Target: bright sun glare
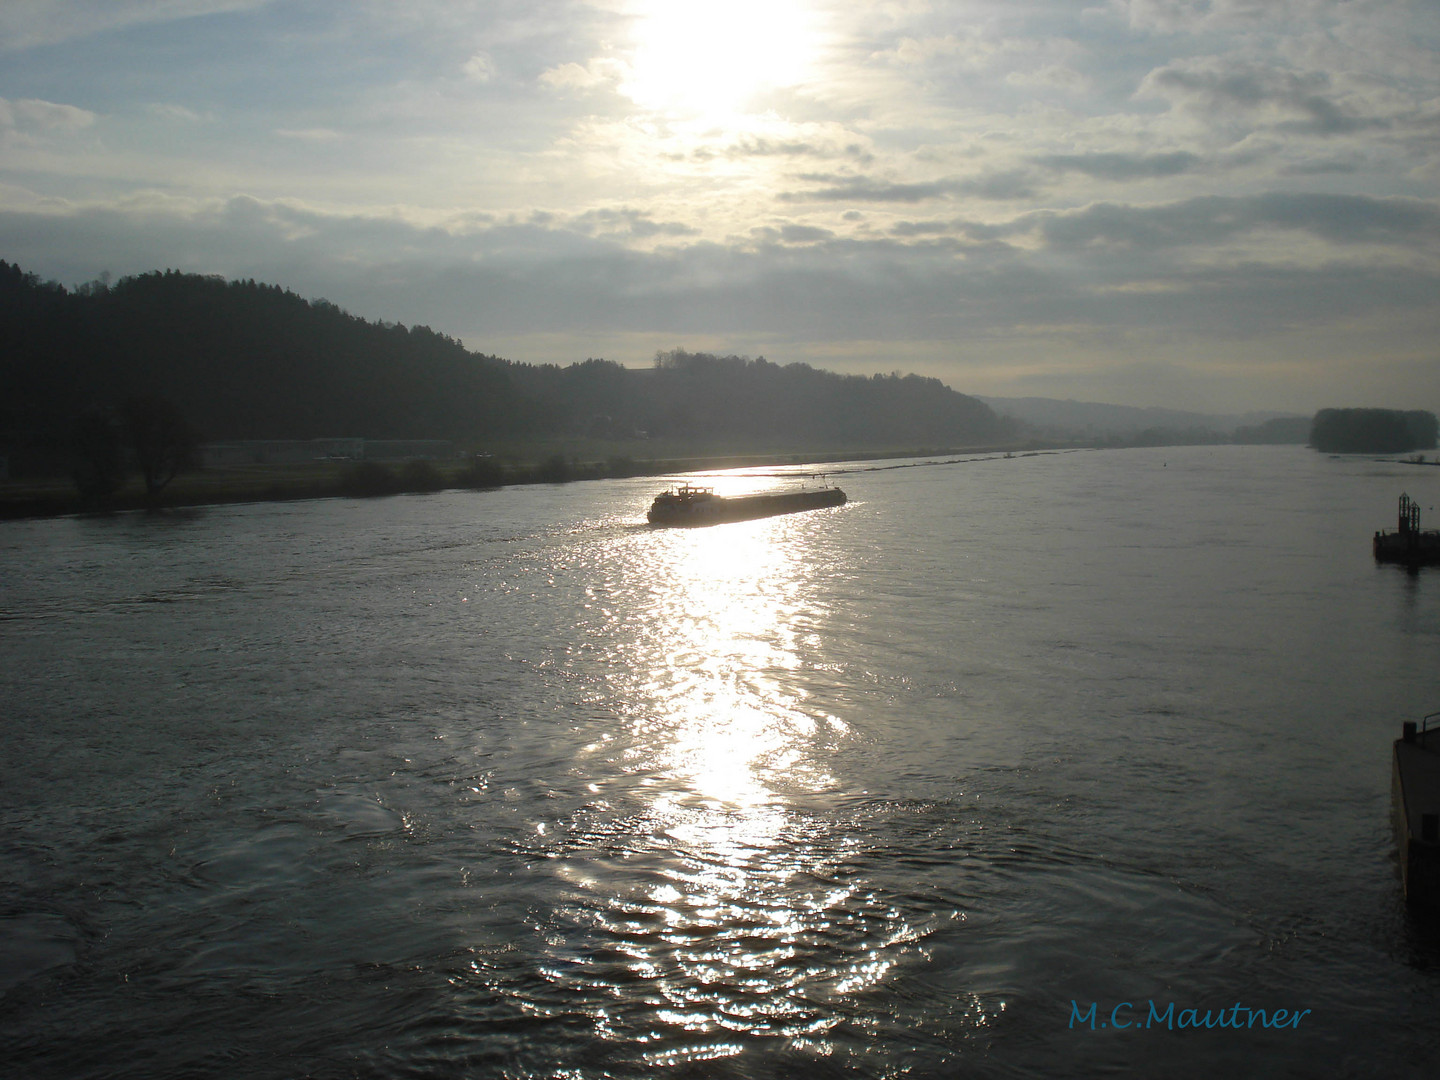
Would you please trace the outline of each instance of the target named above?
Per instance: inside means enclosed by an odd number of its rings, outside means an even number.
[[[798,0],[643,0],[635,21],[630,75],[620,89],[639,105],[657,112],[713,119],[742,111],[755,96],[769,89],[796,85],[804,80],[815,51],[814,15]]]

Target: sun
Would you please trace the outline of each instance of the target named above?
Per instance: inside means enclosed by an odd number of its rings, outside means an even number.
[[[644,109],[677,117],[716,119],[753,109],[766,91],[804,83],[814,59],[817,37],[814,12],[798,0],[644,0],[638,6],[632,34],[633,49],[628,76],[619,89]]]

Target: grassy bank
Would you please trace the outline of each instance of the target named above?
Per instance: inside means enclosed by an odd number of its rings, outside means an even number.
[[[155,497],[148,494],[137,476],[130,477],[116,492],[102,499],[83,499],[67,477],[0,482],[0,519],[8,519],[233,503],[338,497],[367,497],[457,489],[486,490],[521,484],[564,483],[607,478],[668,475],[710,470],[992,451],[1012,447],[843,449],[779,447],[759,450],[728,445],[646,444],[647,456],[639,459],[614,449],[633,449],[634,443],[610,445],[578,440],[572,443],[512,444],[489,456],[447,461],[369,462],[319,461],[296,464],[254,464],[206,468],[180,475]]]

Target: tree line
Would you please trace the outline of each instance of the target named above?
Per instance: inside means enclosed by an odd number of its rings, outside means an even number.
[[[1012,437],[1014,425],[977,400],[917,375],[844,376],[801,365],[679,351],[660,354],[649,369],[632,369],[594,358],[566,366],[525,364],[469,350],[456,339],[427,327],[366,321],[324,300],[307,300],[277,285],[166,271],[67,288],[0,260],[0,451],[10,455],[12,473],[74,444],[77,424],[90,424],[92,438],[133,436],[134,424],[121,415],[129,402],[168,403],[199,440],[296,439],[349,436],[379,439],[445,438],[480,446],[486,439],[551,437],[745,439],[851,447],[976,445]]]
[[[1374,408],[1329,408],[1318,411],[1312,422],[1309,441],[1312,448],[1329,453],[1402,453],[1412,450],[1434,449],[1437,444],[1437,418],[1434,413],[1421,410],[1398,410]]]

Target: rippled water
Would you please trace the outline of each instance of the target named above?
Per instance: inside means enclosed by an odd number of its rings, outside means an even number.
[[[1440,944],[1400,904],[1387,823],[1389,748],[1400,722],[1440,708],[1440,573],[1374,565],[1368,543],[1407,489],[1436,523],[1440,469],[1324,456],[1297,448],[1177,448],[975,459],[910,468],[842,466],[851,504],[832,510],[685,532],[639,525],[657,482],[641,480],[355,502],[339,500],[0,525],[0,1043],[15,1075],[38,1077],[721,1076],[1041,1076],[1112,1071],[1210,1077],[1219,1067],[1284,1075],[1427,1075],[1440,1045]],[[1159,1006],[1312,1010],[1296,1029],[1094,1031],[1072,1023],[1072,1004]],[[718,484],[748,491],[776,479],[734,474]]]

